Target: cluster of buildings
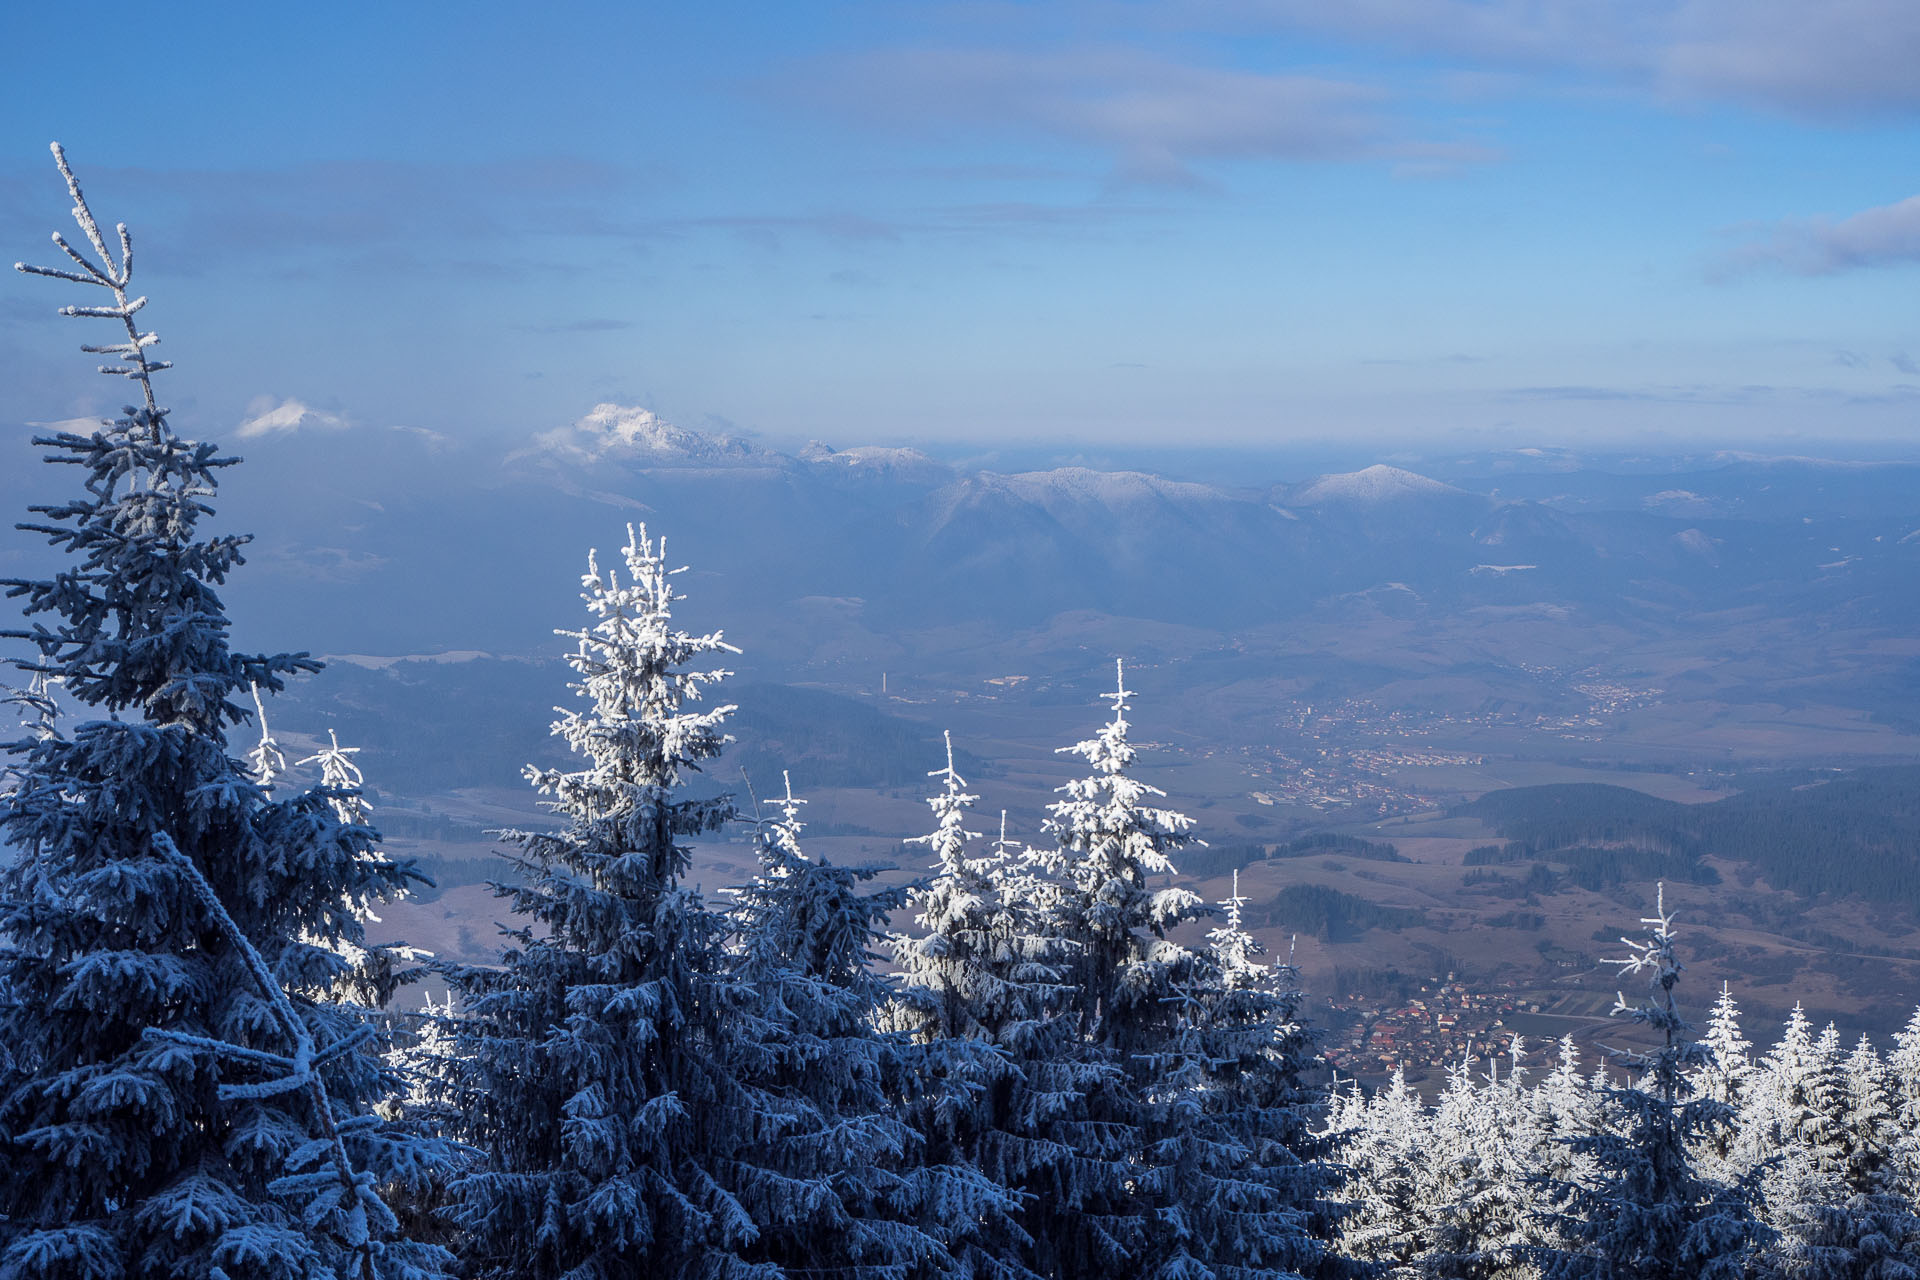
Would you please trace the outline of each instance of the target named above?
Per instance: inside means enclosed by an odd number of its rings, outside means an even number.
[[[1483,1059],[1507,1055],[1515,1034],[1504,1026],[1506,1017],[1522,1008],[1516,994],[1473,992],[1450,976],[1448,982],[1422,986],[1418,996],[1398,1005],[1380,1006],[1357,994],[1333,1005],[1354,1021],[1325,1051],[1329,1065],[1341,1075],[1377,1078],[1403,1068],[1410,1079],[1421,1079],[1429,1070],[1450,1067],[1466,1058]]]

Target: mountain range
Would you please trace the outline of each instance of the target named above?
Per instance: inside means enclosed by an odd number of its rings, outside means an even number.
[[[1911,577],[1920,562],[1920,467],[1727,458],[1664,472],[1569,465],[1565,456],[1504,455],[1479,474],[1430,475],[1382,462],[1350,472],[1232,486],[1180,479],[1177,453],[1162,474],[1071,465],[1009,472],[957,465],[912,449],[808,446],[793,453],[675,426],[646,411],[603,404],[577,422],[496,454],[417,431],[301,433],[255,441],[219,497],[223,525],[255,531],[252,559],[229,593],[242,629],[269,643],[340,653],[551,652],[550,629],[573,624],[573,587],[590,546],[611,554],[629,521],[646,521],[686,564],[694,617],[753,639],[757,658],[787,669],[897,652],[933,663],[1043,634],[1064,615],[1087,613],[1222,634],[1361,607],[1401,616],[1455,615],[1477,609],[1566,611],[1593,624],[1662,627],[1735,609],[1896,625],[1920,620]],[[57,475],[20,467],[0,492],[20,506],[56,495]],[[24,535],[12,535],[3,557],[21,565],[43,560]]]

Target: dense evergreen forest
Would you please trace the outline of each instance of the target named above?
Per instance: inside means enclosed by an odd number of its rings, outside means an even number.
[[[498,890],[515,925],[496,964],[451,966],[366,941],[374,911],[418,886],[420,869],[386,854],[357,747],[329,739],[315,786],[296,786],[267,714],[287,680],[318,668],[309,655],[235,653],[219,588],[243,566],[244,538],[202,529],[233,458],[174,433],[130,291],[131,237],[102,232],[57,147],[84,240],[50,276],[103,290],[108,300],[72,313],[121,324],[127,338],[102,347],[140,400],[112,423],[39,441],[81,483],[26,524],[68,557],[57,575],[6,583],[29,621],[16,631],[20,737],[6,745],[0,827],[18,855],[0,874],[0,1273],[6,1280],[212,1277],[218,1280],[969,1278],[1913,1276],[1920,1268],[1920,1019],[1886,1057],[1795,1015],[1772,1050],[1754,1053],[1725,991],[1699,1040],[1682,1014],[1681,960],[1664,898],[1617,959],[1642,1046],[1583,1064],[1571,1043],[1537,1083],[1497,1062],[1462,1065],[1432,1104],[1406,1088],[1312,1087],[1320,1061],[1293,970],[1263,957],[1238,895],[1210,906],[1174,882],[1195,849],[1191,821],[1136,775],[1124,667],[1032,847],[970,829],[977,801],[952,742],[899,741],[929,789],[924,879],[902,892],[807,851],[804,796],[788,780],[771,819],[750,823],[759,869],[749,884],[712,901],[686,884],[690,839],[747,821],[703,776],[753,709],[733,704],[725,636],[677,627],[674,570],[644,526],[581,575],[586,614],[568,633],[573,700],[552,727],[566,754],[526,769],[553,822],[501,834],[513,871]],[[1588,792],[1497,818],[1528,846],[1697,858],[1728,833],[1817,826],[1800,796],[1874,796],[1836,783],[1735,806],[1726,825],[1683,828],[1657,807],[1618,817]],[[1356,898],[1296,886],[1269,907],[1280,922],[1330,935],[1395,920]],[[1907,809],[1840,828],[1890,861]],[[413,1013],[404,988],[431,974],[450,985],[449,1003]],[[1309,839],[1258,856],[1390,850]]]
[[[1537,861],[1564,867],[1575,884],[1599,890],[1628,878],[1717,882],[1718,874],[1699,860],[1708,856],[1750,866],[1773,887],[1807,897],[1829,894],[1895,903],[1920,911],[1920,766],[1884,766],[1839,773],[1751,777],[1740,793],[1706,804],[1681,804],[1617,786],[1566,784],[1493,791],[1452,811],[1484,820],[1511,843],[1469,853],[1468,865]]]

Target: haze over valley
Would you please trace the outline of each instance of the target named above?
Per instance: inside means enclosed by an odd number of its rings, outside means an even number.
[[[743,650],[724,696],[742,708],[713,785],[765,799],[789,769],[817,847],[835,860],[889,862],[900,884],[923,872],[924,779],[950,729],[988,816],[1006,807],[1013,838],[1029,840],[1072,765],[1054,752],[1097,724],[1115,656],[1127,661],[1145,776],[1197,819],[1205,841],[1184,876],[1211,899],[1226,896],[1236,866],[1255,933],[1298,961],[1353,1070],[1377,1073],[1395,1059],[1430,1070],[1498,1021],[1539,1038],[1602,1031],[1615,980],[1596,965],[1624,910],[1669,878],[1704,982],[1732,979],[1762,1016],[1803,1000],[1852,1026],[1884,1032],[1903,1022],[1920,951],[1914,947],[1920,671],[1920,464],[1704,452],[1660,458],[1541,450],[1407,457],[1320,473],[1313,455],[1142,454],[1116,469],[1043,453],[997,465],[898,448],[773,447],[675,427],[644,411],[608,406],[489,458],[413,433],[295,434],[253,442],[222,515],[259,536],[229,596],[245,644],[312,646],[330,666],[279,700],[273,732],[304,747],[333,728],[361,757],[393,847],[425,856],[441,883],[427,901],[386,910],[386,929],[447,955],[484,959],[503,911],[481,882],[501,872],[486,830],[543,820],[519,769],[566,762],[545,724],[568,699],[559,628],[576,627],[585,547],[614,548],[631,520],[666,536],[691,627],[720,629]],[[1803,860],[1852,870],[1807,878],[1722,812],[1771,797],[1798,805]],[[1483,1002],[1479,1012],[1380,1042],[1377,1026],[1450,974]],[[744,828],[702,851],[695,876],[713,890],[752,874]],[[1880,824],[1850,832],[1819,804],[1844,783]],[[1538,838],[1525,805],[1565,806],[1572,796],[1586,826]],[[1475,800],[1541,786],[1516,792],[1519,818]],[[1633,798],[1680,802],[1648,820]]]

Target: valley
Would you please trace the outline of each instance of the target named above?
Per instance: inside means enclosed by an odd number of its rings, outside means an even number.
[[[1100,721],[1115,656],[1126,659],[1141,774],[1198,823],[1191,886],[1216,902],[1230,894],[1233,857],[1321,834],[1390,845],[1400,862],[1339,849],[1243,862],[1248,922],[1273,954],[1291,953],[1341,1069],[1375,1075],[1397,1063],[1430,1078],[1469,1038],[1480,1054],[1499,1037],[1617,1039],[1609,943],[1643,914],[1663,865],[1644,859],[1601,881],[1589,855],[1488,865],[1473,852],[1509,842],[1471,802],[1516,788],[1595,783],[1698,809],[1814,769],[1822,778],[1920,761],[1920,507],[1913,465],[1721,458],[1437,457],[1246,488],[1204,482],[1205,460],[1164,454],[1161,473],[1064,466],[1002,475],[902,450],[769,450],[607,410],[503,462],[452,452],[437,491],[366,496],[345,524],[326,501],[234,509],[261,532],[251,575],[231,592],[248,643],[316,645],[334,657],[272,707],[274,733],[299,749],[331,729],[358,746],[392,849],[422,857],[439,888],[382,912],[386,932],[453,958],[486,960],[505,912],[482,882],[503,873],[486,831],[546,820],[519,768],[567,763],[546,722],[567,699],[561,630],[578,624],[571,586],[590,546],[611,547],[627,519],[648,519],[686,564],[684,619],[737,645],[735,746],[703,786],[735,792],[747,817],[790,776],[807,805],[807,848],[836,861],[889,863],[892,884],[922,872],[925,778],[949,729],[980,800],[975,829],[1038,844],[1046,805],[1073,770],[1057,752]],[[1758,1019],[1795,1004],[1880,1036],[1905,1023],[1920,992],[1914,899],[1822,884],[1718,846],[1686,861],[1674,891],[1696,993],[1729,982]],[[696,850],[695,880],[711,894],[751,877],[750,822]],[[305,462],[294,439],[261,442],[260,487]],[[1410,1002],[1433,1004],[1450,982],[1472,996],[1444,1027]],[[385,442],[397,467],[414,441]],[[1913,786],[1872,800],[1907,805]]]

